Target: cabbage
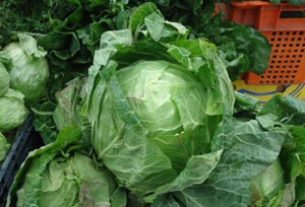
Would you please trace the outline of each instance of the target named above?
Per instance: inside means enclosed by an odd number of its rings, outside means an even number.
[[[64,150],[62,146],[67,145],[73,137],[74,129],[65,131],[70,124],[83,131],[83,115],[87,115],[89,122],[91,148],[96,152],[92,154],[96,161],[103,164],[102,172],[109,170],[114,180],[128,192],[128,206],[150,206],[154,207],[173,206],[196,207],[245,207],[251,205],[251,195],[250,188],[252,179],[261,173],[277,159],[287,134],[286,130],[277,129],[268,131],[252,115],[257,110],[256,101],[243,96],[236,95],[238,102],[237,107],[238,117],[232,116],[235,99],[233,88],[224,64],[215,45],[202,38],[188,37],[188,30],[179,23],[166,21],[153,3],[147,3],[142,5],[131,14],[128,29],[106,32],[102,34],[99,47],[95,52],[93,64],[90,68],[86,86],[75,80],[62,91],[56,94],[58,103],[54,115],[57,128],[63,130],[55,142],[32,153],[19,171],[12,188],[11,200],[17,197],[18,205],[39,206],[48,203],[53,206],[126,206],[126,194],[122,193],[110,202],[107,190],[100,185],[97,191],[87,187],[87,196],[93,198],[96,192],[105,198],[101,205],[85,205],[80,201],[84,176],[74,164],[80,155],[84,156],[87,138],[83,133],[79,134],[82,143],[75,143]],[[84,164],[84,168],[88,175],[96,171]],[[121,198],[124,202],[118,205],[111,202]],[[250,112],[251,117],[245,118],[243,112]],[[74,178],[79,185],[74,186]],[[105,176],[99,175],[101,181]],[[82,158],[82,163],[88,163]],[[73,171],[68,171],[70,165]],[[111,184],[113,179],[107,179]]]
[[[2,162],[5,158],[10,148],[10,144],[7,141],[5,136],[0,132],[0,162]]]
[[[7,91],[9,87],[9,75],[7,71],[6,70],[5,66],[0,62],[0,97],[2,97]]]
[[[7,206],[13,206],[22,207],[26,206],[53,207],[74,207],[78,206],[89,207],[108,207],[112,206],[123,207],[126,203],[126,198],[123,190],[117,187],[115,181],[107,170],[96,165],[96,162],[87,155],[84,148],[79,144],[81,133],[78,128],[69,127],[62,130],[57,137],[56,141],[31,152],[19,170],[11,189],[12,192],[16,193],[17,200],[12,197],[8,197],[8,201]],[[118,196],[119,200],[113,201],[112,197]],[[69,146],[75,143],[74,148]]]
[[[110,206],[110,201],[104,198],[110,197],[110,193],[114,191],[114,186],[113,182],[107,182],[112,180],[109,175],[95,166],[93,160],[87,156],[77,153],[67,158],[59,156],[49,162],[39,175],[41,178],[41,192],[37,199],[38,207],[61,206],[65,206],[69,207],[76,206]],[[17,193],[18,198],[17,207],[23,207],[27,202],[27,191],[32,180],[29,176],[25,180],[23,185]],[[31,167],[28,172],[28,175],[34,174],[36,165],[47,156],[42,155],[34,160],[31,164]]]
[[[284,132],[265,131],[255,120],[245,121],[232,118],[235,99],[234,92],[231,82],[215,45],[204,39],[187,38],[188,31],[183,25],[165,20],[153,4],[148,3],[140,6],[131,15],[128,29],[102,33],[99,49],[95,51],[94,62],[89,71],[88,86],[89,93],[86,105],[92,130],[91,143],[98,157],[113,174],[120,184],[136,195],[141,200],[154,206],[218,206],[243,207],[250,204],[250,189],[251,179],[260,173],[276,160],[286,135]],[[247,102],[246,107],[240,109],[252,111],[255,107]],[[243,97],[240,105],[245,106]]]
[[[211,152],[210,143],[216,129],[221,123],[225,115],[233,115],[234,95],[233,88],[223,63],[218,56],[216,46],[203,39],[196,39],[192,40],[185,38],[187,30],[183,25],[166,21],[156,12],[145,18],[146,25],[138,26],[143,29],[143,34],[151,36],[144,41],[133,42],[132,33],[137,31],[137,25],[131,23],[135,29],[104,32],[101,38],[100,49],[95,52],[94,64],[90,69],[90,76],[88,82],[88,87],[90,91],[87,104],[90,121],[92,125],[91,143],[98,156],[106,166],[117,178],[123,186],[140,195],[147,195],[146,202],[152,202],[158,195],[168,192],[179,191],[195,184],[203,183],[209,176],[219,161],[222,153],[222,149]],[[141,10],[152,5],[147,4],[137,10],[143,14]],[[160,27],[155,31],[153,27]],[[138,24],[142,23],[134,20]]]
[[[25,95],[25,100],[30,102],[37,101],[40,97],[44,95],[49,75],[48,63],[44,57],[47,54],[42,49],[38,47],[35,39],[30,36],[23,34],[18,34],[19,42],[13,42],[6,46],[3,50],[6,53],[10,60],[9,64],[7,64],[7,69],[9,73],[10,77],[10,85],[12,89],[18,90]]]
[[[82,105],[86,98],[86,90],[85,92],[86,79],[80,79],[76,78],[66,84],[68,85],[63,90],[56,93],[56,99],[58,103],[54,112],[53,116],[57,129],[60,130],[66,127],[71,126],[77,126],[83,129],[87,128],[86,127],[86,118],[82,114]]]
[[[7,93],[2,97],[0,99],[0,131],[2,132],[6,132],[15,128],[19,127],[25,120],[27,118],[28,112],[23,99],[24,95],[18,91],[12,90],[14,89],[9,89]]]

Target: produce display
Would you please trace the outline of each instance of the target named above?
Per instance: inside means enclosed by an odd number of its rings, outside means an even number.
[[[45,58],[46,52],[37,45],[37,41],[32,37],[26,34],[18,33],[18,42],[12,42],[5,46],[0,52],[0,127],[1,139],[3,139],[5,134],[9,133],[7,140],[1,142],[0,148],[2,152],[0,158],[0,162],[4,160],[5,156],[8,151],[8,147],[7,142],[12,143],[13,139],[15,133],[10,133],[14,130],[21,126],[29,115],[29,111],[27,105],[37,102],[46,92],[46,85],[48,80],[49,74],[48,64]]]
[[[264,105],[260,105],[258,100],[235,91],[232,82],[245,72],[250,70],[261,74],[267,66],[271,48],[266,38],[253,28],[240,25],[224,20],[220,14],[214,15],[214,1],[114,1],[57,0],[53,1],[29,1],[25,10],[18,11],[26,3],[22,1],[4,1],[0,8],[4,15],[0,22],[0,43],[2,47],[0,53],[0,160],[4,158],[10,146],[3,134],[8,133],[21,125],[30,113],[34,114],[34,126],[43,138],[45,146],[31,152],[18,171],[12,184],[6,206],[69,207],[248,207],[300,207],[305,205],[305,160],[303,147],[305,130],[305,102],[289,97],[276,96]],[[20,11],[24,18],[16,15]]]

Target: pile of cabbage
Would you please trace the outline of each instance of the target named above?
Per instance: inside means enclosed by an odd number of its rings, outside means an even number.
[[[66,88],[56,94],[57,104],[53,117],[59,131],[56,141],[32,152],[20,169],[11,188],[7,206],[34,206],[133,207],[204,207],[227,207],[268,206],[276,207],[301,206],[305,201],[303,145],[305,130],[305,104],[291,98],[276,97],[263,107],[258,106],[258,101],[235,92],[224,64],[215,45],[203,38],[193,38],[186,27],[179,23],[166,21],[154,4],[146,3],[135,9],[130,17],[128,29],[103,32],[99,49],[95,51],[94,60],[87,77],[79,77],[68,83]]]
[[[19,127],[26,119],[29,113],[26,103],[29,105],[39,100],[44,95],[49,75],[48,65],[45,57],[46,53],[43,49],[38,47],[35,39],[29,35],[23,34],[18,34],[18,42],[12,42],[0,51],[0,140],[0,162],[4,159],[6,154],[9,149],[9,145],[3,134],[4,134]]]

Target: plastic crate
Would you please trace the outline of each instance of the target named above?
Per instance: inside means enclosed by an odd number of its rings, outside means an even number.
[[[42,140],[38,134],[34,130],[32,124],[32,117],[29,117],[22,127],[18,131],[16,135],[16,139],[9,152],[5,160],[2,164],[0,170],[0,207],[4,207],[7,199],[8,193],[17,171],[27,156],[29,152],[38,147],[42,146]]]
[[[217,14],[222,13],[222,14],[226,20],[227,18],[228,20],[228,14],[230,13],[229,9],[230,11],[230,7],[228,7],[226,3],[215,3],[215,10],[214,14],[216,15]]]
[[[231,5],[229,19],[237,23],[253,26],[264,34],[268,39],[272,47],[272,51],[268,67],[263,75],[257,75],[253,73],[248,73],[243,77],[248,84],[285,84],[292,83],[297,84],[305,82],[305,18],[304,14],[305,10],[305,6],[295,6],[284,3],[278,4],[273,4],[263,1],[249,1],[245,2],[233,2]]]

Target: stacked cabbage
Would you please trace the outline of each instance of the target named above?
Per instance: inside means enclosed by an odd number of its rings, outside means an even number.
[[[45,58],[46,52],[37,46],[36,40],[31,36],[23,34],[18,34],[19,42],[13,42],[6,46],[0,53],[0,132],[5,133],[18,127],[23,124],[29,113],[29,112],[26,106],[26,102],[30,104],[37,101],[44,95],[49,74],[48,65]],[[6,144],[1,144],[0,148],[6,148]]]

